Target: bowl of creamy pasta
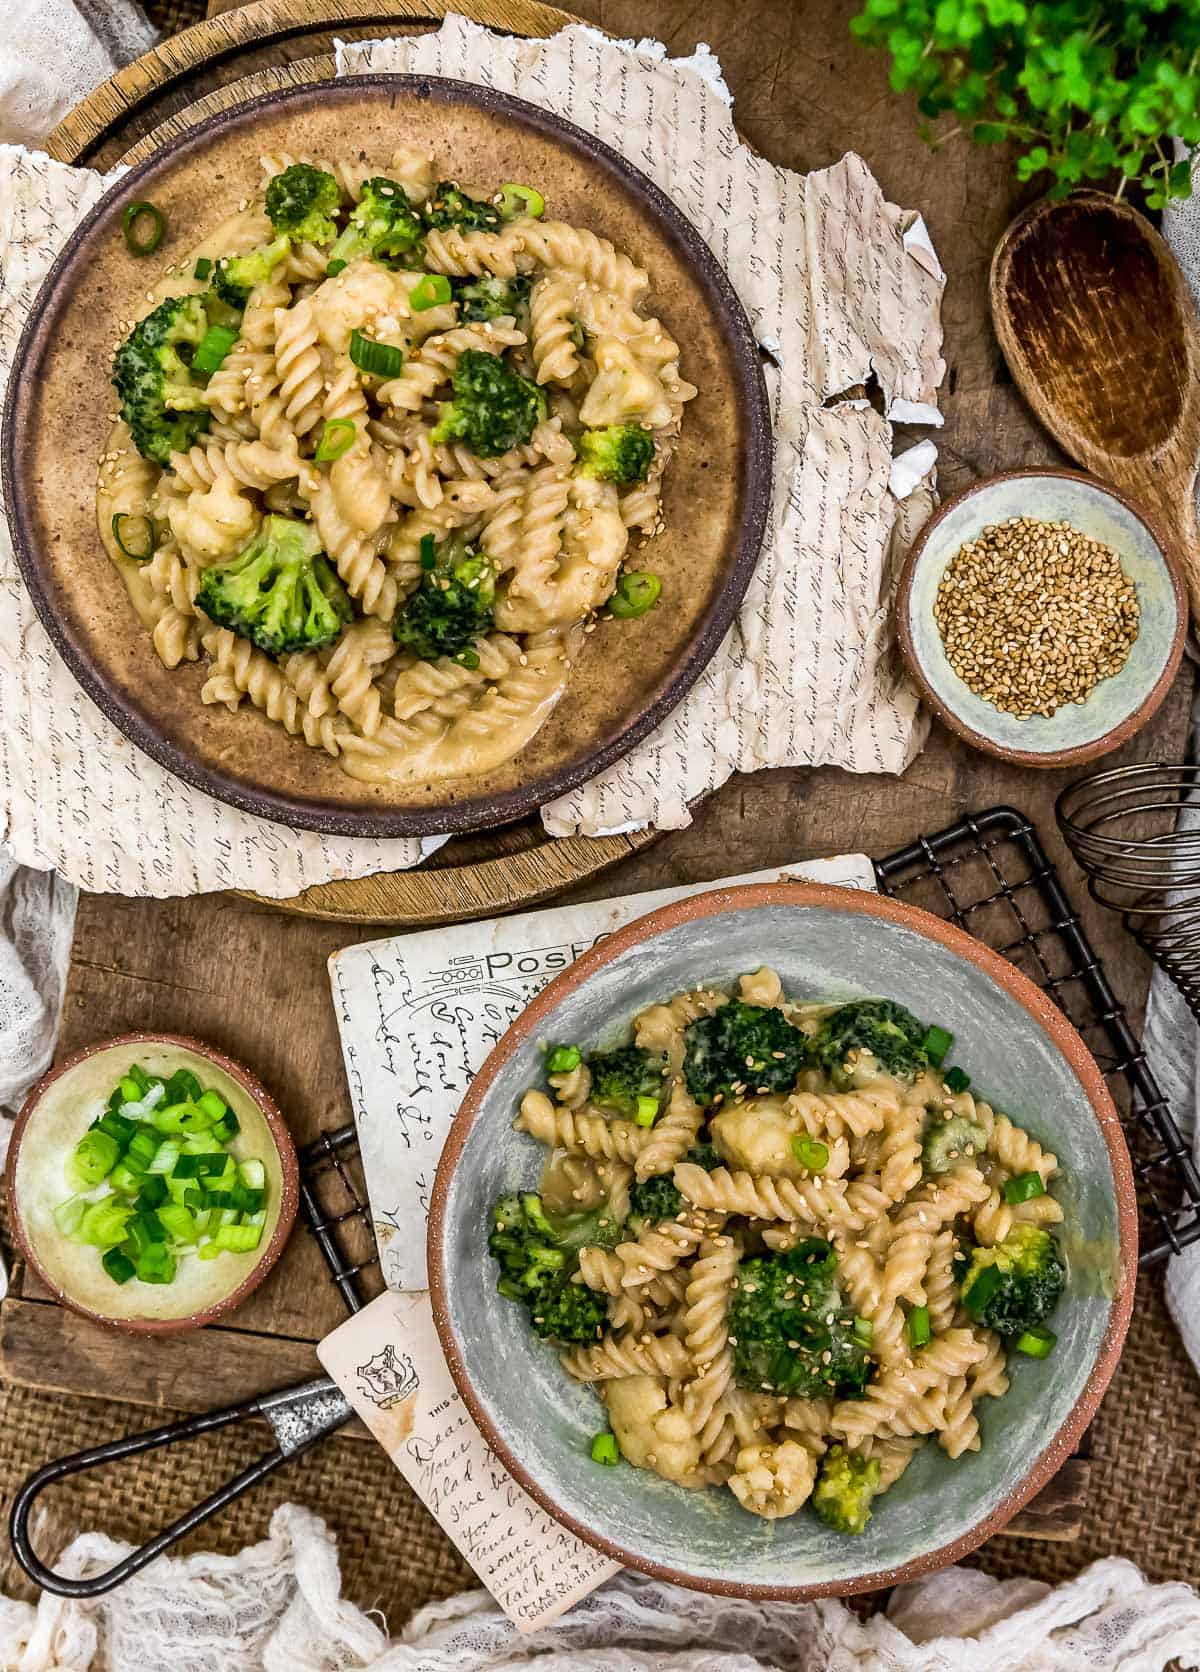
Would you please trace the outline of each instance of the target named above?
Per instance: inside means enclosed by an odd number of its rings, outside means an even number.
[[[25,581],[50,635],[83,688],[135,743],[181,778],[246,810],[295,826],[377,837],[482,828],[528,814],[613,763],[681,701],[727,632],[757,560],[767,516],[772,438],[757,343],[731,284],[706,244],[665,195],[614,151],[551,114],[485,88],[433,78],[367,75],[277,92],[222,112],[163,142],[104,195],[72,235],[32,308],[8,386],[2,463],[10,525]]]
[[[663,908],[602,940],[540,993],[491,1053],[456,1118],[437,1173],[429,1223],[429,1272],[436,1324],[458,1387],[491,1446],[551,1515],[623,1563],[693,1587],[742,1596],[800,1597],[877,1588],[958,1559],[1011,1519],[1068,1457],[1092,1416],[1118,1360],[1132,1304],[1137,1254],[1136,1195],[1117,1114],[1095,1061],[1062,1012],[1007,961],[937,917],[869,893],[788,882],[710,891]]]

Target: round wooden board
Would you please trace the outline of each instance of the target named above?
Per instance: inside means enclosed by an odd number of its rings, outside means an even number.
[[[257,0],[252,4],[204,21],[169,39],[110,78],[70,112],[48,137],[46,151],[63,162],[106,168],[118,162],[137,162],[160,138],[171,137],[214,112],[270,89],[334,77],[333,38],[371,38],[382,33],[409,33],[434,28],[449,9],[484,25],[514,34],[545,38],[577,18],[534,0],[412,0],[398,7],[365,0]],[[320,884],[282,901],[247,895],[277,909],[328,919],[419,927],[508,911],[546,898],[588,878],[655,841],[654,829],[597,838],[549,838],[536,816],[495,830],[451,839],[418,869]]]

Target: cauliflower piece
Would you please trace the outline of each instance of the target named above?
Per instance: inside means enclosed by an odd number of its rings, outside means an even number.
[[[596,339],[595,354],[597,374],[579,409],[580,422],[587,428],[601,428],[635,419],[652,429],[665,426],[672,421],[672,409],[660,379],[642,369],[628,346],[618,338],[605,335]]]
[[[792,1150],[792,1138],[807,1135],[800,1116],[789,1109],[787,1094],[767,1094],[725,1107],[711,1121],[712,1143],[731,1168],[780,1177],[803,1178],[811,1176]],[[825,1177],[841,1177],[849,1165],[849,1151],[845,1139],[824,1138],[830,1157],[822,1171]]]
[[[168,518],[172,532],[185,556],[199,563],[207,564],[235,555],[247,543],[258,527],[261,513],[232,476],[218,476],[208,490],[190,493],[186,499],[173,499],[169,505]]]
[[[787,1517],[797,1512],[809,1498],[815,1481],[816,1463],[810,1451],[803,1445],[791,1440],[778,1443],[764,1443],[743,1448],[737,1455],[735,1472],[727,1483],[748,1512],[770,1519]]]
[[[707,1482],[700,1470],[700,1443],[694,1425],[681,1409],[669,1404],[664,1379],[650,1376],[632,1376],[612,1379],[603,1385],[602,1395],[608,1407],[610,1424],[623,1456],[634,1466],[652,1469],[662,1477],[686,1488],[701,1487]]]

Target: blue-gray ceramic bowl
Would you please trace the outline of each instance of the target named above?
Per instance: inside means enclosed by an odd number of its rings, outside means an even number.
[[[1093,1057],[1059,1010],[1007,961],[941,920],[889,899],[848,889],[779,883],[713,890],[663,908],[606,937],[545,988],[504,1036],[480,1070],[453,1125],[437,1172],[429,1225],[429,1273],[437,1328],[458,1388],[487,1439],[515,1477],[562,1524],[626,1565],[693,1587],[737,1596],[798,1598],[879,1588],[956,1560],[996,1531],[1051,1478],[1090,1422],[1120,1353],[1133,1299],[1137,1237],[1134,1186],[1118,1117]],[[808,1511],[772,1523],[747,1514],[727,1490],[687,1491],[632,1467],[604,1468],[590,1460],[589,1443],[606,1418],[591,1389],[568,1382],[552,1350],[531,1336],[520,1308],[497,1298],[486,1240],[491,1203],[501,1191],[535,1187],[545,1151],[511,1127],[521,1093],[540,1079],[545,1040],[611,1040],[639,1007],[704,982],[725,983],[765,962],[780,971],[787,992],[804,996],[885,994],[950,1029],[977,1088],[1034,1131],[1061,1159],[1070,1281],[1053,1320],[1059,1343],[1049,1362],[1013,1359],[1011,1392],[980,1409],[983,1449],[952,1462],[935,1444],[924,1447],[857,1539],[831,1532]]]
[[[1164,698],[1180,663],[1188,617],[1186,595],[1178,559],[1145,513],[1119,491],[1084,473],[1060,469],[1010,471],[980,481],[942,505],[915,540],[897,586],[895,611],[899,648],[926,701],[951,730],[985,752],[1030,766],[1053,767],[1090,760],[1121,745],[1144,725]],[[951,667],[932,613],[942,573],[963,544],[977,538],[985,528],[1013,517],[1028,517],[1051,522],[1065,520],[1091,538],[1111,546],[1135,585],[1140,609],[1139,633],[1122,670],[1098,683],[1082,704],[1066,703],[1051,716],[1021,720],[977,696]]]

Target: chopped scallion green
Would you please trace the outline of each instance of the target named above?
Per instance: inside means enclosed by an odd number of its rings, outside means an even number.
[[[545,1066],[548,1074],[561,1074],[570,1073],[580,1065],[582,1054],[579,1047],[575,1045],[559,1045],[551,1048],[547,1054]]]
[[[811,1173],[820,1173],[829,1164],[830,1154],[828,1146],[820,1140],[794,1134],[791,1140],[792,1153],[798,1163]]]
[[[923,1305],[911,1308],[906,1321],[906,1330],[909,1342],[914,1349],[922,1347],[930,1341],[932,1332],[929,1306]]]
[[[953,1045],[955,1037],[949,1031],[937,1025],[933,1025],[927,1030],[922,1043],[929,1060],[935,1067],[940,1067]]]
[[[620,1460],[620,1454],[615,1435],[607,1430],[596,1435],[592,1442],[590,1453],[592,1460],[598,1463],[610,1466],[618,1464]]]
[[[355,328],[351,334],[349,349],[350,359],[357,368],[368,375],[390,378],[399,374],[404,364],[403,350],[397,346],[383,343],[368,337]]]
[[[125,206],[122,217],[122,228],[127,247],[132,254],[139,257],[151,254],[158,248],[165,234],[167,223],[165,214],[155,205],[148,201],[140,200]]]
[[[1008,1179],[1004,1184],[1002,1192],[1005,1202],[1011,1205],[1017,1205],[1045,1194],[1045,1185],[1040,1173],[1036,1171],[1030,1171]]]
[[[357,432],[356,422],[350,419],[332,419],[326,421],[314,456],[317,462],[334,462],[345,454],[354,443]]]
[[[1035,1359],[1043,1359],[1049,1356],[1056,1344],[1057,1336],[1048,1328],[1038,1325],[1020,1334],[1015,1344],[1018,1351]]]

